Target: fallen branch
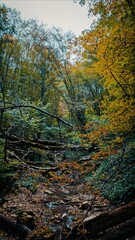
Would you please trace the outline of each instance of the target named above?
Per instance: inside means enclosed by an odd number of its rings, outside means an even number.
[[[30,105],[20,104],[8,103],[9,102],[5,103],[9,105],[10,104],[10,106],[6,106],[0,107],[0,110],[4,110],[3,111],[7,110],[11,110],[17,108],[31,108],[36,110],[49,116],[56,119],[61,122],[68,126],[72,127],[74,126],[65,120],[57,116],[50,113],[45,110],[42,109],[35,106]],[[1,100],[0,102],[2,102]]]
[[[6,138],[9,140],[9,144],[25,145],[28,146],[41,149],[46,150],[55,150],[64,149],[66,146],[64,144],[54,141],[47,141],[47,140],[45,141],[32,139],[28,140],[21,138],[19,138],[15,136],[11,136],[6,134]],[[0,138],[4,138],[3,133],[2,135],[1,133]]]
[[[5,138],[5,136],[8,140],[8,143],[11,144],[20,145],[24,145],[28,147],[38,148],[41,149],[46,150],[50,150],[54,151],[68,149],[72,151],[93,151],[91,146],[89,149],[84,146],[84,147],[80,145],[73,145],[71,144],[67,145],[60,142],[54,141],[45,140],[35,139],[28,139],[19,138],[15,136],[12,135],[12,136],[5,133],[1,133],[0,136],[0,138]],[[80,160],[79,160],[80,162],[82,161]]]
[[[57,171],[58,169],[58,167],[49,167],[51,168],[47,167],[47,168],[35,166],[31,164],[26,163],[22,160],[13,152],[8,151],[8,154],[13,157],[16,158],[20,163],[21,161],[21,166],[25,166],[26,168],[30,168],[44,171],[46,173],[50,171]]]

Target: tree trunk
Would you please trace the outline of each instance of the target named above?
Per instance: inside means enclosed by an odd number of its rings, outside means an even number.
[[[98,216],[93,219],[84,220],[83,223],[82,223],[74,228],[73,229],[66,239],[67,240],[75,240],[82,239],[80,240],[92,239],[113,240],[121,240],[135,235],[135,202],[132,202],[124,206],[122,206],[110,212],[104,213]]]
[[[31,231],[29,228],[22,224],[19,224],[15,222],[0,214],[0,229],[1,229],[12,234],[12,235],[16,235],[20,238],[18,239],[24,240],[26,237]]]

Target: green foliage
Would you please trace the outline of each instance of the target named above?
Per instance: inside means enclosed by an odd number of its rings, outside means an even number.
[[[110,156],[109,158],[102,163],[98,170],[94,173],[93,177],[94,181],[93,185],[95,189],[101,189],[101,194],[106,198],[112,202],[112,203],[117,204],[128,201],[133,198],[133,197],[135,193],[135,180],[134,176],[135,172],[135,147],[132,142],[131,144],[128,144],[125,154],[121,162],[121,152],[120,150],[119,154]]]
[[[15,173],[17,169],[17,167],[20,163],[18,161],[14,160],[9,161],[9,163],[6,163],[1,160],[0,161],[0,184],[1,194],[5,191],[6,187],[9,187],[12,183],[14,179]]]
[[[31,191],[35,191],[36,189],[37,184],[45,180],[44,179],[40,174],[41,173],[32,172],[34,173],[28,174],[27,172],[26,176],[24,173],[17,181],[16,180],[15,187],[19,188],[19,189],[23,187],[26,188]]]
[[[80,159],[80,158],[84,156],[84,152],[80,150],[76,149],[72,150],[66,150],[65,149],[63,158],[67,160],[68,162],[68,160],[71,161],[76,161]]]
[[[78,131],[72,131],[68,132],[65,136],[65,139],[67,139],[67,141],[73,144],[80,144],[81,142],[80,132]]]
[[[3,159],[4,157],[4,152],[5,140],[4,139],[0,139],[0,159]]]

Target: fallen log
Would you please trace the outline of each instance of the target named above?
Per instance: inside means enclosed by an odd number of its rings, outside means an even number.
[[[25,139],[21,138],[11,135],[9,135],[5,133],[1,133],[0,136],[0,138],[5,139],[5,136],[8,141],[9,144],[22,145],[24,145],[28,147],[33,147],[45,150],[61,150],[68,149],[72,151],[84,151],[88,152],[97,151],[97,147],[95,147],[91,146],[87,147],[80,145],[75,145],[69,144],[67,145],[63,143],[55,141],[48,140],[34,139]],[[84,157],[79,160],[81,163],[81,161],[90,160],[90,155],[89,155],[85,157]]]
[[[128,237],[133,236],[135,235],[135,227],[133,228],[135,224],[135,218],[134,220],[135,212],[135,202],[132,202],[128,204],[115,209],[115,210],[109,212],[103,213],[96,217],[87,221],[80,222],[81,223],[76,226],[75,226],[66,238],[66,240],[75,240],[82,239],[80,240],[93,239],[100,239],[99,236],[101,232],[103,237],[104,236],[103,240],[108,240],[112,239],[108,237],[105,238],[105,233],[108,229],[117,227],[118,225],[123,224],[122,227],[119,227],[119,231],[117,230],[115,235],[118,237],[114,238],[115,240],[118,239],[120,240],[125,239]],[[132,227],[128,223],[129,219],[131,224]],[[112,232],[111,236],[109,237],[114,237]],[[123,231],[125,231],[125,238]],[[131,227],[132,228],[132,232],[131,229]]]
[[[18,236],[20,240],[24,240],[26,237],[31,231],[29,228],[22,224],[19,224],[2,215],[1,213],[0,216],[0,229],[5,231],[13,235],[17,235]]]
[[[135,218],[129,220],[128,221],[121,224],[117,226],[113,229],[110,229],[105,235],[100,237],[100,240],[119,240],[117,239],[121,240],[128,239],[131,237],[135,236]]]
[[[27,140],[22,138],[19,138],[15,136],[6,135],[7,140],[8,138],[8,143],[13,145],[14,144],[20,145],[24,145],[28,147],[30,147],[37,148],[45,150],[54,150],[65,149],[66,146],[63,144],[55,141],[39,140],[31,139]],[[4,137],[1,133],[0,138],[5,138],[5,135]]]
[[[84,240],[88,239],[91,240],[122,240],[131,239],[129,238],[135,236],[135,202],[132,202],[124,206],[122,206],[112,211],[101,214],[98,216],[94,218],[89,220],[85,220],[79,224],[75,227],[73,229],[68,235],[69,236],[65,235],[60,239],[73,240],[79,240],[77,239]],[[0,228],[13,234],[15,234],[20,237],[19,238],[20,240],[24,240],[29,234],[32,231],[24,225],[16,223],[10,220],[6,217],[0,214]],[[43,239],[45,240],[55,239],[55,233],[51,238],[46,236],[41,237],[35,236],[35,235],[29,238],[29,236],[27,239],[31,240],[34,239],[39,240]]]

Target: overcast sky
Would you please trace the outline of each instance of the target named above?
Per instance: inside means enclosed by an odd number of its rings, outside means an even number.
[[[59,27],[65,32],[69,30],[70,30],[76,34],[77,36],[80,35],[83,30],[88,29],[89,29],[91,24],[93,20],[92,18],[88,18],[88,11],[87,6],[81,7],[77,2],[76,4],[71,0],[0,0],[0,4],[4,3],[7,7],[15,8],[22,13],[21,14],[21,15],[23,19],[36,18],[41,22],[47,24],[48,26],[49,27],[54,26]]]

